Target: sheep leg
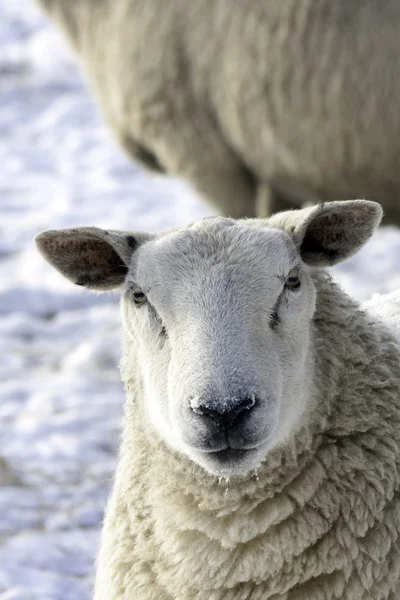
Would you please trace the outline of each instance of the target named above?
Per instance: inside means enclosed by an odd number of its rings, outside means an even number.
[[[236,219],[256,216],[256,185],[253,176],[235,161],[231,163],[227,161],[219,162],[218,157],[198,148],[194,149],[193,147],[185,153],[184,160],[179,160],[179,156],[170,152],[167,157],[163,156],[160,161],[166,168],[166,172],[173,174],[186,180],[204,200],[210,204],[219,215]],[[177,148],[173,147],[175,153]]]
[[[237,219],[256,216],[256,181],[253,175],[225,142],[224,138],[215,125],[200,111],[194,111],[190,103],[187,109],[189,117],[184,119],[181,114],[176,115],[169,105],[165,115],[159,116],[156,121],[152,115],[147,121],[142,114],[142,121],[145,125],[135,136],[135,140],[145,141],[146,150],[156,157],[157,162],[166,173],[179,177],[187,181],[220,215]]]
[[[255,217],[255,185],[251,174],[238,166],[227,171],[223,169],[219,170],[206,165],[203,169],[197,169],[189,172],[186,178],[199,194],[215,208],[217,212],[223,216],[239,219],[245,217]],[[125,134],[118,137],[120,143],[131,158],[150,171],[164,173],[166,170],[156,155],[141,144],[137,143],[132,136]],[[175,173],[180,176],[181,172]]]
[[[131,158],[138,163],[144,168],[150,171],[155,172],[164,173],[164,169],[157,159],[157,157],[142,144],[138,143],[132,136],[124,132],[117,134],[117,138],[120,144],[129,156]]]
[[[196,172],[190,173],[188,177],[189,182],[195,187],[196,191],[208,201],[220,215],[237,219],[256,216],[256,197],[254,181],[250,174],[246,171],[239,168],[230,170],[222,170],[208,168],[203,171],[196,169]]]

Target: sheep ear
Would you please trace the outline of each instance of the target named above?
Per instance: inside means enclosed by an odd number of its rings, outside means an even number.
[[[297,247],[304,262],[309,265],[320,267],[331,266],[348,258],[354,254],[365,244],[381,221],[383,214],[381,206],[374,202],[362,200],[338,201],[321,204],[301,210],[279,213],[271,217],[268,221],[268,226],[282,229],[291,235]]]
[[[149,234],[114,231],[108,231],[93,227],[82,227],[73,229],[45,231],[36,236],[35,241],[38,249],[45,259],[66,278],[74,283],[94,290],[105,291],[121,286],[127,274],[132,255],[139,245],[151,237]]]

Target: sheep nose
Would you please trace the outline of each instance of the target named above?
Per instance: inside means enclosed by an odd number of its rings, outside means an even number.
[[[255,405],[257,400],[255,396],[250,396],[237,399],[235,398],[229,398],[224,401],[213,402],[207,401],[191,401],[190,405],[194,413],[200,415],[205,415],[210,417],[221,427],[231,426],[241,413],[251,410]]]

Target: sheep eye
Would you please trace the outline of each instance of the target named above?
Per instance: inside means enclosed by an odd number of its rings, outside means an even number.
[[[294,272],[289,273],[288,278],[287,278],[285,283],[285,287],[291,289],[296,289],[300,288],[301,284],[300,278],[298,273],[293,271]]]
[[[133,297],[134,303],[138,305],[143,304],[147,301],[147,297],[145,293],[143,291],[139,290],[135,290],[134,292],[133,290]]]

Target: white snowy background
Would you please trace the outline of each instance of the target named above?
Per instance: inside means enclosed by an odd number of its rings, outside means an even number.
[[[47,22],[31,0],[0,0],[0,449],[0,600],[88,600],[91,596],[95,559],[102,516],[114,469],[124,395],[117,368],[120,351],[120,324],[117,294],[91,294],[64,281],[35,251],[32,237],[41,230],[83,225],[117,228],[155,230],[187,223],[210,212],[185,185],[173,180],[146,174],[127,160],[104,125],[69,50],[56,29]],[[336,269],[336,276],[353,296],[363,301],[374,293],[400,289],[400,232],[394,228],[381,229],[358,256]]]

